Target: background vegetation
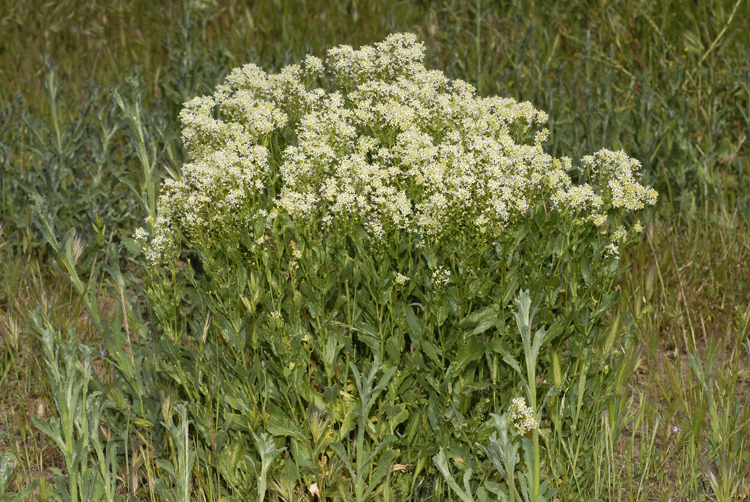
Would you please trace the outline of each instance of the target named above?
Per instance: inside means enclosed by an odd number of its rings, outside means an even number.
[[[578,158],[599,148],[622,149],[642,161],[643,181],[661,192],[659,207],[646,214],[643,243],[623,255],[622,296],[614,317],[622,319],[617,361],[598,361],[618,374],[611,387],[591,390],[578,437],[560,439],[561,485],[570,491],[562,499],[689,500],[744,500],[750,497],[748,433],[750,285],[748,281],[750,166],[748,139],[750,132],[750,4],[741,1],[573,2],[336,2],[303,1],[237,2],[52,2],[42,7],[37,2],[0,0],[0,215],[2,374],[0,418],[0,489],[11,494],[41,480],[34,496],[44,500],[52,491],[47,482],[68,466],[67,452],[38,429],[32,421],[56,416],[60,407],[45,364],[44,321],[93,346],[104,346],[85,309],[87,300],[109,315],[139,294],[131,235],[147,216],[142,199],[152,173],[156,179],[178,172],[184,157],[176,118],[184,100],[210,92],[230,69],[249,61],[273,71],[310,53],[320,56],[333,45],[372,43],[395,31],[415,32],[428,46],[427,65],[471,82],[484,95],[497,94],[527,101],[550,114],[548,152]],[[32,193],[42,194],[49,202],[50,220],[60,232],[76,227],[70,255],[85,284],[83,298],[66,279],[64,266],[33,223]],[[139,454],[113,467],[120,479],[114,490],[145,498],[154,497],[152,478],[159,467],[150,457],[159,446],[145,442]],[[122,110],[109,91],[115,87],[131,103],[140,103],[145,152],[133,147],[129,110]],[[124,273],[121,284],[100,272],[119,245],[125,249],[117,256]],[[92,378],[106,380],[108,368],[94,357]],[[598,403],[592,398],[605,390],[609,398]]]

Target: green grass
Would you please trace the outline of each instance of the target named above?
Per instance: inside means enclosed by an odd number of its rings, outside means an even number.
[[[560,483],[576,489],[562,500],[594,495],[604,500],[748,500],[750,493],[750,344],[747,325],[750,318],[750,230],[748,226],[750,186],[750,3],[741,1],[575,2],[323,2],[318,0],[253,2],[193,2],[189,17],[179,2],[38,2],[0,0],[0,218],[5,224],[0,243],[0,332],[2,339],[0,398],[0,455],[13,452],[20,461],[9,482],[12,493],[64,466],[60,450],[32,424],[31,417],[49,417],[57,413],[43,364],[41,342],[34,336],[27,312],[38,307],[55,327],[76,329],[77,336],[96,346],[98,339],[81,303],[32,223],[27,191],[41,190],[61,207],[56,216],[59,231],[74,225],[82,239],[79,272],[87,277],[106,259],[107,241],[124,244],[145,215],[132,191],[117,180],[123,176],[140,191],[146,181],[126,133],[126,123],[108,93],[112,87],[127,95],[126,77],[138,73],[144,88],[145,131],[159,148],[149,154],[159,176],[180,167],[184,153],[175,136],[180,103],[194,95],[207,94],[229,69],[251,61],[271,70],[345,42],[355,46],[380,40],[393,31],[413,31],[428,45],[427,65],[473,83],[483,95],[496,94],[527,100],[550,114],[548,152],[575,159],[603,147],[625,150],[643,163],[645,181],[661,191],[661,205],[646,217],[643,243],[623,256],[624,273],[619,315],[625,327],[614,348],[623,355],[604,362],[619,373],[609,400],[581,426],[581,438],[556,438]],[[120,490],[148,499],[156,445],[146,445],[120,469]],[[52,101],[45,87],[44,53],[50,54],[61,89]],[[95,293],[104,311],[118,308],[108,291],[112,284],[100,278]],[[88,78],[102,84],[83,115]],[[42,486],[36,494],[42,501],[50,490]],[[133,272],[134,262],[123,261],[124,269]]]

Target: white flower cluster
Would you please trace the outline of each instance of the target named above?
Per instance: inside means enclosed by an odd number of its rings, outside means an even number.
[[[207,242],[214,236],[247,228],[263,208],[271,210],[268,219],[284,213],[302,227],[344,228],[361,224],[374,239],[381,239],[392,231],[412,232],[436,242],[459,231],[491,240],[545,197],[559,211],[584,212],[597,227],[605,224],[607,207],[635,210],[654,203],[657,194],[634,181],[638,163],[621,152],[602,151],[583,160],[600,184],[574,186],[566,172],[572,169],[570,158],[556,159],[545,153],[541,145],[548,135],[547,129],[536,131],[532,145],[518,140],[546,122],[548,116],[531,105],[506,98],[477,96],[473,86],[424,67],[425,47],[411,34],[393,34],[380,43],[355,50],[345,45],[328,51],[327,64],[340,90],[328,93],[313,85],[325,69],[321,60],[309,55],[302,65],[289,65],[273,76],[252,64],[233,70],[212,97],[196,98],[186,103],[181,115],[184,141],[192,160],[183,169],[181,181],[165,180],[160,203],[160,217],[149,256],[155,259],[169,248],[178,230]],[[277,198],[268,201],[268,187],[274,184]]]
[[[510,419],[519,435],[524,435],[528,432],[538,428],[538,424],[534,418],[532,409],[526,405],[524,398],[520,397],[512,399],[510,409]]]
[[[637,159],[630,158],[622,151],[614,152],[607,150],[601,150],[593,155],[585,156],[582,160],[585,169],[588,173],[593,183],[602,185],[606,185],[606,191],[603,186],[601,192],[613,208],[625,208],[632,211],[642,209],[646,204],[651,205],[655,204],[658,194],[653,188],[646,188],[636,181],[641,164]]]
[[[451,272],[443,267],[442,266],[433,272],[432,277],[432,282],[436,289],[440,289],[446,285],[450,282],[450,278]]]
[[[397,273],[395,280],[396,283],[400,285],[405,285],[407,281],[411,280],[410,279],[410,278],[406,276],[399,273]]]
[[[616,243],[612,242],[606,246],[605,247],[605,257],[610,258],[608,257],[619,258],[619,248]]]

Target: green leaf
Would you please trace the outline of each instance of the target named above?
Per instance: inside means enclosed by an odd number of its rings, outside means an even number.
[[[504,356],[511,354],[511,349],[509,345],[505,341],[500,338],[496,338],[492,340],[490,345],[493,351]]]
[[[388,474],[390,468],[397,453],[394,449],[384,452],[379,461],[378,465],[369,483],[369,487],[368,492],[378,487],[384,476]]]
[[[441,447],[438,454],[433,457],[433,462],[443,476],[450,487],[463,502],[474,502],[470,489],[466,492],[458,485],[451,474],[445,453]],[[464,483],[466,488],[470,488],[468,485],[468,479],[471,475],[471,469],[468,469],[464,477]]]
[[[164,459],[156,459],[155,461],[158,466],[163,470],[164,470],[170,474],[174,479],[175,476],[175,471],[173,465],[168,461]]]
[[[471,334],[474,335],[482,333],[488,329],[492,328],[496,324],[498,316],[497,309],[493,306],[487,306],[469,315],[459,322],[458,326],[465,329],[474,328]]]
[[[440,423],[438,406],[434,394],[431,393],[429,399],[427,410],[427,417],[433,432],[438,432],[440,429]]]
[[[42,234],[45,239],[52,247],[55,252],[59,254],[61,247],[55,235],[54,220],[52,213],[50,212],[48,203],[46,199],[37,193],[31,193],[30,197],[33,203],[33,215],[32,220]]]
[[[416,342],[421,343],[422,338],[421,327],[418,319],[411,306],[407,306],[405,310],[406,312],[406,317],[407,327],[412,338],[414,338]]]
[[[514,358],[508,354],[503,356],[503,361],[516,371],[520,378],[528,394],[530,395],[530,390],[524,374],[521,370],[520,366]]]
[[[341,281],[345,282],[351,277],[355,267],[355,262],[352,258],[347,255],[344,261],[344,265],[341,270],[340,277]]]
[[[552,341],[564,331],[565,327],[565,322],[563,318],[558,318],[550,327],[547,331],[545,338],[545,342],[548,343]]]
[[[266,410],[269,415],[266,424],[266,430],[274,436],[288,437],[292,437],[305,442],[305,438],[299,428],[289,416],[280,408],[271,404],[266,404]]]
[[[450,314],[451,308],[449,302],[443,301],[437,305],[437,307],[435,310],[435,317],[437,326],[442,326],[445,322]]]
[[[430,358],[435,364],[441,365],[442,361],[440,357],[434,344],[425,339],[422,347],[424,351]]]
[[[502,303],[502,307],[506,307],[516,293],[520,284],[517,271],[515,270],[509,272],[510,277],[507,280],[507,284],[505,292],[503,296]]]
[[[65,442],[60,433],[60,429],[59,425],[54,418],[49,421],[42,420],[32,416],[32,421],[35,427],[55,441],[58,446],[61,450],[65,451]]]
[[[355,324],[358,335],[358,339],[370,348],[373,354],[380,357],[380,336],[376,329],[368,323],[357,322]]]
[[[591,278],[591,258],[587,255],[582,258],[581,264],[581,269],[580,271],[586,285],[589,285]]]
[[[330,445],[331,448],[336,454],[339,458],[344,464],[351,474],[355,474],[354,470],[346,450],[343,444],[339,442],[337,442]]]
[[[11,453],[12,454],[6,454],[0,457],[0,495],[4,494],[6,490],[8,481],[13,471],[18,463],[18,459],[15,455]],[[0,430],[0,438],[4,434]]]
[[[596,319],[602,316],[602,315],[616,304],[620,297],[620,290],[616,290],[606,295],[599,304],[595,312],[594,317]]]
[[[485,350],[485,342],[476,336],[469,336],[466,344],[460,347],[455,360],[456,370],[459,371],[471,362],[481,358]]]
[[[9,502],[21,502],[27,498],[36,490],[39,485],[39,481],[36,480],[21,491],[17,493],[9,499]]]
[[[252,428],[250,422],[247,417],[226,411],[223,413],[224,417],[224,424],[221,428],[225,431],[231,430],[239,432],[246,431]],[[226,399],[230,396],[225,396]],[[236,402],[239,401],[235,399]]]

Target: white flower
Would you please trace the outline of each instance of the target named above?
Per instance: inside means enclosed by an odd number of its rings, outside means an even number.
[[[624,227],[622,226],[621,226],[612,234],[611,239],[612,243],[622,242],[625,238],[627,233]]]
[[[658,194],[655,190],[644,187],[635,180],[640,164],[639,160],[628,157],[623,151],[614,152],[604,149],[591,156],[584,157],[583,162],[595,181],[606,184],[607,188],[606,195],[611,201],[612,206],[616,208],[623,207],[630,210],[642,209],[646,205],[654,205]]]
[[[605,257],[612,257],[619,258],[619,249],[617,245],[613,242],[612,242],[605,247]]]
[[[305,71],[311,74],[322,74],[325,68],[324,67],[321,59],[311,55],[307,55],[305,59],[304,64]]]
[[[589,217],[588,220],[592,222],[596,227],[600,227],[605,223],[607,222],[607,216],[604,214],[594,214]]]
[[[145,242],[148,238],[148,233],[142,228],[140,227],[135,230],[134,237],[134,239],[139,242]]]
[[[512,399],[510,409],[510,419],[519,435],[524,435],[528,432],[537,429],[539,424],[534,418],[534,413],[532,409],[526,405],[524,398],[520,397]]]
[[[396,283],[400,285],[404,285],[406,282],[410,280],[410,278],[399,273],[397,273],[395,280]]]
[[[443,267],[442,266],[433,272],[432,277],[432,281],[438,290],[450,282],[450,278],[451,272]]]

